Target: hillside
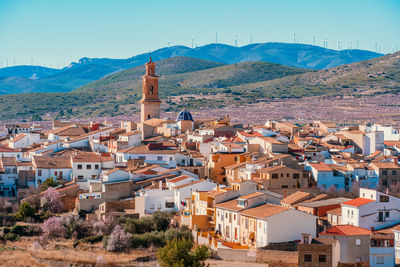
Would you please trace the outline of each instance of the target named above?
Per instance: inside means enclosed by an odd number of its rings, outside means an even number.
[[[262,62],[243,63],[228,65],[208,61],[196,60],[197,64],[192,65],[193,59],[178,57],[157,62],[157,73],[160,73],[160,93],[163,100],[162,108],[166,111],[179,111],[184,105],[191,109],[236,107],[276,98],[302,97],[323,95],[334,96],[351,95],[355,97],[400,92],[400,52],[378,58],[328,69],[316,71],[312,71]],[[140,66],[112,75],[68,93],[48,93],[42,94],[6,95],[0,96],[1,119],[16,118],[29,118],[35,114],[43,115],[50,112],[55,116],[67,118],[72,117],[86,117],[128,115],[140,112],[137,102],[141,96],[141,84],[140,77],[144,72],[144,67]],[[178,70],[187,72],[177,74]]]
[[[303,91],[318,91],[325,94],[338,95],[368,95],[400,92],[400,52],[365,61],[343,65],[338,67],[283,78],[269,81],[259,82],[236,86],[230,89],[237,91],[249,90],[262,92],[263,97],[289,96],[293,96],[293,92],[297,92],[300,97]]]
[[[6,95],[0,96],[0,107],[4,111],[0,114],[2,119],[17,117],[23,117],[28,118],[34,114],[44,114],[48,112],[60,112],[69,116],[96,116],[119,115],[138,111],[137,101],[141,98],[141,77],[144,73],[144,66],[139,66],[104,78],[68,93],[57,93],[13,95]],[[160,77],[159,83],[161,96],[171,104],[164,108],[176,109],[181,107],[178,103],[176,106],[165,98],[177,95],[191,93],[198,94],[213,92],[218,92],[230,86],[258,81],[263,81],[306,72],[307,70],[289,67],[263,62],[254,62],[229,65],[198,59],[183,57],[175,57],[157,62],[157,73]]]
[[[0,77],[4,77],[0,82],[0,94],[35,92],[67,92],[112,74],[144,64],[150,56],[156,61],[179,56],[189,57],[227,64],[262,61],[300,68],[313,69],[323,69],[374,58],[382,55],[374,52],[361,50],[348,50],[338,51],[310,45],[282,43],[261,43],[238,47],[222,44],[211,44],[194,48],[182,46],[177,46],[162,48],[152,52],[138,55],[127,59],[89,58],[82,58],[77,62],[72,63],[67,67],[61,70],[32,66],[19,66],[0,69]]]

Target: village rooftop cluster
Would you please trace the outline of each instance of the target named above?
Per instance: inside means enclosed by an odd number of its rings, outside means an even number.
[[[400,133],[391,125],[339,125],[332,122],[317,121],[302,126],[294,122],[266,120],[262,125],[246,125],[231,122],[230,116],[196,120],[187,109],[182,110],[174,119],[160,118],[160,103],[155,63],[150,60],[146,65],[146,73],[143,77],[143,92],[140,121],[122,121],[118,124],[106,122],[74,123],[67,121],[53,121],[51,129],[44,129],[41,124],[16,123],[5,125],[0,134],[0,197],[12,202],[29,200],[31,191],[50,179],[57,184],[54,189],[61,195],[63,211],[85,212],[86,220],[117,220],[122,217],[136,218],[149,216],[157,211],[174,212],[173,222],[191,228],[196,243],[209,245],[221,258],[255,261],[263,257],[277,257],[289,262],[296,261],[301,266],[337,266],[338,262],[345,263],[369,262],[370,266],[394,266],[400,259],[400,168],[398,162],[400,151]]]

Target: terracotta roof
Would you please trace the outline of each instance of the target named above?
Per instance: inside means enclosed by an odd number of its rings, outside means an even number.
[[[266,142],[270,143],[271,144],[285,144],[276,139],[271,137],[267,137],[261,136],[262,137],[257,137],[259,138]]]
[[[347,236],[366,235],[370,235],[371,233],[371,231],[367,229],[359,227],[352,225],[339,225],[328,229],[320,234],[321,235],[343,235]]]
[[[17,164],[17,166],[33,166],[33,165],[32,161],[20,161],[16,162]]]
[[[338,208],[330,210],[327,211],[327,213],[335,215],[337,215],[341,216],[342,212],[341,211],[341,207]]]
[[[310,163],[309,165],[315,169],[320,172],[331,172],[332,170],[328,165],[322,162],[318,163]]]
[[[390,162],[372,162],[371,165],[375,166],[380,169],[400,169],[400,168],[396,163]]]
[[[320,194],[316,196],[301,203],[304,203],[316,201],[327,199],[331,198],[326,194]]]
[[[369,156],[370,157],[375,157],[379,156],[382,152],[383,151],[375,151],[374,153]]]
[[[358,207],[375,201],[376,200],[368,199],[359,197],[354,199],[353,199],[342,203],[342,205],[352,206],[354,207]]]
[[[238,199],[245,200],[257,197],[265,194],[262,193],[260,192],[255,192],[247,195],[245,195],[238,197]]]
[[[175,188],[176,190],[181,188],[193,185],[199,183],[206,181],[204,180],[198,180],[196,181],[192,181],[186,184],[176,187]]]
[[[174,183],[184,180],[188,178],[189,178],[191,177],[186,175],[182,175],[180,176],[179,176],[170,180],[168,180],[168,183]]]
[[[299,206],[309,207],[314,208],[322,207],[334,205],[338,205],[345,202],[349,200],[348,198],[344,198],[340,197],[338,198],[333,198],[321,200],[309,202],[304,203],[304,202],[299,204]]]
[[[74,162],[102,162],[109,161],[113,161],[115,160],[111,157],[103,157],[94,153],[83,153],[85,154],[80,154],[72,156],[73,163]]]
[[[395,146],[400,147],[400,141],[384,141],[384,144],[387,146]]]
[[[61,157],[43,156],[35,156],[34,159],[34,165],[38,166],[37,167],[37,168],[48,169],[67,169],[72,168],[71,163],[70,157],[65,157],[59,156]]]
[[[238,206],[237,203],[237,198],[223,202],[215,204],[215,207],[235,211],[243,210],[244,208],[245,207]]]
[[[288,169],[292,169],[293,171],[293,169],[288,167],[284,165],[278,165],[274,166],[265,168],[262,168],[255,171],[260,172],[266,173],[275,171],[288,168]]]
[[[133,147],[124,149],[117,152],[131,154],[174,154],[178,152],[177,150],[173,149],[161,149],[149,150],[147,146],[146,145],[142,145],[142,146]]]
[[[17,165],[16,158],[14,157],[2,157],[0,158],[2,162],[3,167],[4,166],[15,166]]]
[[[128,132],[118,135],[121,136],[129,136],[134,135],[141,134],[141,131],[131,131],[133,132]]]
[[[252,131],[248,132],[244,131],[239,131],[240,134],[246,137],[260,137],[264,136],[260,133],[256,131]]]
[[[309,193],[308,192],[296,191],[296,192],[286,197],[281,200],[281,204],[292,205],[293,205],[300,202],[310,198],[313,196]]]
[[[21,133],[17,135],[11,140],[9,141],[13,143],[18,141],[24,138],[26,135],[25,133]]]
[[[14,152],[18,152],[22,151],[20,149],[16,149],[7,147],[0,146],[0,153],[4,153],[11,152],[11,153]]]
[[[61,136],[78,136],[82,135],[86,133],[81,124],[70,124],[68,125],[63,127],[47,132],[48,133],[52,133]]]
[[[240,211],[241,216],[242,215],[259,218],[266,218],[285,211],[289,210],[290,208],[285,207],[277,205],[269,204],[264,204],[259,206],[251,208],[246,209],[242,211]]]

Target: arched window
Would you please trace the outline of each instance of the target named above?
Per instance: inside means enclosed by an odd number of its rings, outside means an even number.
[[[148,119],[150,119],[150,114],[148,114]]]
[[[154,92],[154,87],[151,85],[150,84],[149,90],[149,94],[153,94]]]

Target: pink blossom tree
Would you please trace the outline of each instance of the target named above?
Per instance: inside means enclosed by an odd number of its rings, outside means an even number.
[[[47,210],[53,213],[57,213],[62,211],[63,205],[60,195],[58,191],[52,187],[49,187],[44,193],[44,195],[41,200],[41,207],[43,210]]]
[[[107,251],[121,251],[126,250],[130,246],[132,235],[129,233],[125,233],[125,232],[120,225],[116,225],[107,241],[107,245],[106,247]]]
[[[66,233],[66,229],[64,225],[63,218],[57,216],[53,216],[45,221],[42,225],[42,236],[45,238],[51,238],[64,237]]]

